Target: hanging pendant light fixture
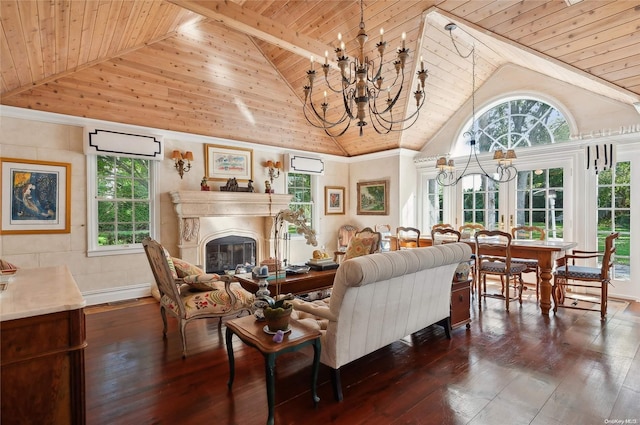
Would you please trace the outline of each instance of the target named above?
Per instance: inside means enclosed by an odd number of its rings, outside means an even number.
[[[445,27],[459,56],[465,59],[471,56],[472,62],[472,120],[471,129],[463,134],[464,137],[469,139],[470,150],[467,161],[462,173],[456,176],[454,161],[441,156],[436,163],[436,167],[439,171],[436,180],[441,186],[451,186],[456,184],[464,177],[468,175],[482,175],[494,182],[499,183],[505,183],[515,179],[518,171],[512,163],[517,157],[515,151],[511,149],[506,150],[498,149],[494,151],[493,160],[497,162],[495,174],[491,175],[484,169],[477,156],[479,148],[477,145],[476,137],[481,135],[476,119],[475,104],[475,94],[476,90],[475,73],[476,69],[475,44],[467,55],[461,54],[451,32],[457,28],[457,24],[449,23]],[[480,171],[466,173],[473,157]]]
[[[328,51],[325,51],[325,62],[322,66],[326,88],[323,93],[323,100],[318,107],[314,102],[314,95],[316,72],[314,68],[314,58],[311,56],[311,65],[307,73],[308,84],[304,86],[304,99],[303,112],[308,122],[315,127],[323,129],[328,136],[337,137],[344,135],[353,120],[360,129],[359,134],[363,136],[363,128],[368,124],[367,115],[377,133],[384,134],[394,131],[401,131],[410,127],[415,123],[424,104],[424,86],[428,74],[421,57],[421,67],[417,73],[418,87],[414,94],[416,110],[405,118],[393,117],[394,108],[404,88],[405,78],[405,64],[409,54],[409,49],[405,47],[406,34],[402,33],[402,47],[398,49],[396,59],[392,64],[396,72],[395,78],[391,84],[386,86],[383,75],[384,53],[387,43],[383,40],[384,30],[380,29],[380,40],[376,45],[379,56],[377,68],[374,61],[365,56],[365,44],[368,38],[365,30],[363,0],[360,1],[361,16],[357,38],[358,46],[357,56],[352,60],[346,55],[345,45],[339,32],[338,37],[338,46],[335,50],[341,78],[332,87],[328,74],[331,66],[328,62]],[[327,93],[341,94],[340,106],[330,110]]]

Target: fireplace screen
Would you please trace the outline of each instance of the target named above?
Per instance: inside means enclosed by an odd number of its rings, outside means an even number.
[[[225,270],[235,270],[237,265],[250,265],[252,268],[256,262],[256,242],[253,238],[238,236],[229,236],[221,238],[215,239],[207,243],[206,248],[206,273],[214,273],[223,274]]]

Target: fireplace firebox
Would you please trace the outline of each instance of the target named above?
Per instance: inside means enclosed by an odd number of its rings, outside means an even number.
[[[222,274],[227,270],[235,270],[237,265],[254,266],[256,262],[256,240],[248,237],[240,236],[227,236],[209,241],[206,245],[206,272]]]

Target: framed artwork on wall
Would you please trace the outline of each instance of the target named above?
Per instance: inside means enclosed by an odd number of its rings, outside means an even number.
[[[252,149],[236,148],[207,144],[205,146],[205,178],[212,180],[227,180],[234,177],[238,180],[252,180],[253,160],[252,156],[253,152]]]
[[[357,185],[357,215],[388,215],[388,183],[385,179],[380,181],[358,182]]]
[[[0,158],[1,172],[0,185],[2,189],[2,205],[0,234],[70,233],[71,164],[65,163],[9,158]]]
[[[345,214],[345,187],[325,186],[325,215],[336,214]]]

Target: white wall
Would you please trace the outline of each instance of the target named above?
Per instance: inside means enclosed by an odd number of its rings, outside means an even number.
[[[15,235],[0,235],[0,257],[23,268],[43,267],[64,264],[68,266],[89,305],[93,304],[145,296],[149,295],[152,276],[144,253],[91,257],[87,256],[86,158],[83,152],[83,127],[100,125],[104,128],[128,129],[132,133],[148,134],[150,130],[53,114],[2,107],[0,125],[0,156],[6,157],[71,163],[71,232],[67,234]],[[255,190],[263,193],[267,172],[262,165],[267,159],[283,161],[283,150],[232,141],[172,133],[164,134],[166,160],[158,162],[158,183],[160,202],[160,215],[159,239],[172,255],[178,255],[178,221],[168,192],[179,190],[200,190],[200,183],[204,173],[204,144],[209,143],[253,148]],[[343,216],[324,216],[324,185],[345,186],[349,194],[349,160],[342,158],[323,157],[326,167],[324,176],[317,177],[317,192],[313,198],[318,204],[318,243],[330,252],[335,249],[337,228],[349,219],[350,205]],[[194,152],[192,168],[181,180],[169,156],[174,149]],[[303,238],[291,241],[292,262],[302,263],[311,258],[314,247],[307,246]],[[276,193],[284,193],[285,183],[284,174],[272,184]],[[209,183],[215,191],[224,181]],[[163,132],[152,130],[156,135]]]

